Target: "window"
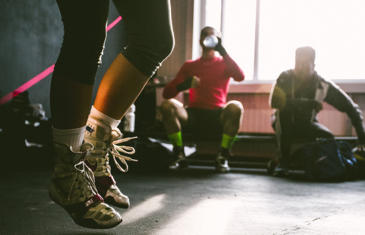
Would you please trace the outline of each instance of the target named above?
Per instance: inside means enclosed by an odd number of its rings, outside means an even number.
[[[254,75],[254,61],[255,39],[255,28],[256,6],[256,0],[246,0],[244,1],[225,1],[224,6],[224,16],[223,35],[223,44],[226,48],[230,55],[239,65],[245,73],[246,78],[252,79]]]
[[[201,26],[210,25],[222,31],[224,45],[232,56],[245,72],[247,80],[275,80],[281,72],[294,67],[295,48],[302,46],[312,46],[316,51],[316,70],[324,77],[330,79],[365,79],[365,15],[363,11],[365,4],[362,0],[240,0],[201,0],[201,4],[206,4],[200,9],[204,12]]]
[[[217,29],[217,30],[221,30],[221,10],[222,4],[221,6],[222,1],[220,0],[205,0],[206,4],[205,9],[206,9],[205,18],[205,23],[207,26],[211,26]]]

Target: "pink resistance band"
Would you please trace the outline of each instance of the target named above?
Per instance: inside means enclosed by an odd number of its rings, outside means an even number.
[[[13,91],[4,96],[0,98],[0,105],[7,103],[9,101],[16,96],[23,92],[27,90],[34,85],[45,78],[52,73],[53,73],[55,64],[53,64],[37,75],[32,78],[28,81]],[[108,31],[110,30],[117,24],[122,20],[122,17],[120,16],[117,18],[111,23],[107,26],[106,30]]]

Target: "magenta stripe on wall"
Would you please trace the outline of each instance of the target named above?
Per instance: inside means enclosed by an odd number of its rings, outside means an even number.
[[[54,67],[55,65],[53,64],[37,75],[32,78],[22,85],[11,92],[0,98],[0,105],[4,104],[6,103],[19,94],[27,90],[34,85],[48,76],[54,71]],[[107,26],[106,30],[108,31],[110,30],[122,20],[122,16],[119,16],[111,23]]]

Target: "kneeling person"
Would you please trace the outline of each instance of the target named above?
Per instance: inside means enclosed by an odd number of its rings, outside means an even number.
[[[194,133],[205,134],[218,133],[222,134],[221,149],[216,158],[216,169],[221,172],[225,172],[229,171],[228,161],[230,148],[239,129],[243,114],[243,105],[238,101],[232,101],[226,102],[229,83],[231,77],[237,81],[241,81],[245,78],[243,72],[227,53],[223,46],[219,37],[216,47],[208,47],[203,44],[204,39],[209,36],[217,36],[216,30],[210,27],[206,27],[201,30],[200,41],[203,51],[202,56],[197,60],[185,62],[176,76],[164,89],[163,95],[165,99],[161,107],[162,109],[163,120],[168,136],[174,147],[174,151],[175,159],[170,166],[170,169],[175,169],[180,167],[181,160],[185,158],[183,147],[183,141],[181,132],[182,128],[192,128]],[[189,104],[186,109],[182,103],[173,98],[180,92],[189,89]],[[219,52],[221,56],[216,56],[215,51]]]
[[[356,131],[361,149],[365,143],[365,136],[362,113],[357,104],[342,90],[334,83],[319,76],[314,69],[315,65],[315,52],[313,48],[309,47],[301,47],[296,50],[295,68],[281,73],[273,87],[270,97],[270,103],[272,108],[276,109],[275,118],[273,125],[277,138],[281,154],[278,161],[280,165],[278,174],[285,173],[289,165],[291,146],[294,138],[303,139],[307,141],[313,141],[317,138],[322,138],[333,139],[334,137],[330,130],[318,122],[316,115],[322,108],[322,102],[326,102],[338,110],[346,113],[349,117]]]

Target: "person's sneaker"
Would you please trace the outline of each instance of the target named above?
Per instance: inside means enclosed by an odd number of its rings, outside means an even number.
[[[272,175],[274,176],[281,177],[285,177],[289,176],[289,168],[284,164],[280,163],[276,165],[273,170]]]
[[[269,160],[267,163],[266,168],[267,172],[269,175],[273,175],[274,173],[274,171],[276,167],[278,164],[278,162],[274,160]]]
[[[106,202],[112,205],[126,209],[130,207],[130,202],[128,196],[124,195],[119,189],[114,178],[111,173],[111,168],[109,162],[109,156],[106,154],[98,154],[92,153],[87,157],[86,162],[89,167],[93,170],[95,177],[95,183],[98,190]]]
[[[122,153],[129,155],[135,152],[134,148],[129,146],[117,145],[119,144],[135,138],[136,137],[122,138],[122,134],[119,129],[111,130],[111,128],[103,123],[93,120],[89,120],[87,124],[85,136],[85,142],[93,144],[96,148],[86,157],[86,162],[93,171],[95,176],[95,181],[97,189],[104,199],[107,202],[112,205],[126,209],[130,207],[130,202],[128,197],[120,191],[114,178],[111,173],[111,169],[109,161],[109,157],[112,157],[117,168],[123,172],[128,172],[128,167],[127,160],[136,161],[135,159],[119,154]],[[116,159],[119,159],[126,167],[122,168]]]
[[[175,170],[185,168],[187,167],[187,164],[185,160],[186,158],[185,159],[184,147],[180,147],[174,146],[173,151],[173,157],[169,165],[169,170]]]
[[[217,155],[216,159],[215,160],[215,167],[216,171],[222,173],[226,173],[230,171],[230,168],[228,164],[228,160],[230,156],[229,150],[225,149],[222,149]]]
[[[85,164],[84,159],[89,153],[93,146],[89,144],[82,144],[80,152],[75,152],[69,147],[65,145],[54,144],[55,163],[55,167],[51,182],[49,189],[49,195],[51,199],[65,209],[70,215],[76,224],[90,228],[110,228],[115,226],[122,222],[122,219],[118,212],[108,205],[103,202],[103,198],[99,195],[95,185],[95,181],[93,173],[89,167]]]

